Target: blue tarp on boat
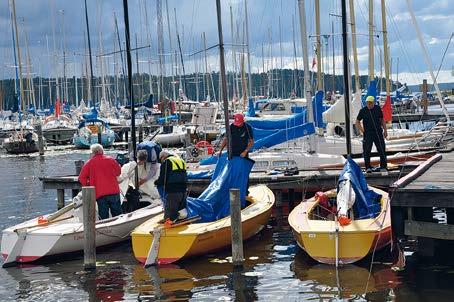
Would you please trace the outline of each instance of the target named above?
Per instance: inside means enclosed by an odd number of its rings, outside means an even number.
[[[289,140],[297,139],[298,138],[315,133],[314,123],[308,123],[301,125],[286,129],[279,130],[275,133],[264,138],[255,141],[253,146],[251,150],[252,151],[263,148],[268,148],[280,144]]]
[[[172,115],[164,117],[159,118],[156,120],[158,124],[162,124],[167,122],[170,121],[177,121],[179,119],[179,115],[177,114],[173,114],[175,115]]]
[[[294,115],[288,118],[276,119],[246,119],[247,123],[251,125],[254,128],[269,130],[272,130],[289,128],[304,124],[306,121],[306,111],[304,108],[303,112]]]
[[[254,163],[252,160],[239,157],[234,157],[230,160],[226,161],[220,161],[216,168],[215,177],[205,191],[197,198],[187,197],[187,209],[189,217],[200,216],[201,218],[200,222],[209,222],[218,220],[230,215],[230,209],[229,190],[234,188],[240,190],[240,195],[241,207],[244,208],[248,181],[250,172]]]
[[[344,167],[339,177],[338,184],[338,190],[340,183],[346,180],[350,180],[353,188],[356,195],[356,199],[353,208],[355,215],[357,219],[372,218],[376,217],[380,213],[381,207],[380,201],[381,199],[381,195],[372,190],[369,189],[364,175],[359,165],[349,157],[346,162]]]

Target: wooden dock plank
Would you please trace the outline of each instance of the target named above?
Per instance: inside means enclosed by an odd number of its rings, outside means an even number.
[[[454,225],[441,224],[429,222],[416,221],[412,221],[406,220],[405,223],[405,235],[410,236],[426,237],[429,238],[447,240],[454,240]]]

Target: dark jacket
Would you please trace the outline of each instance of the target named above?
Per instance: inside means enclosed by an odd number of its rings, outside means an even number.
[[[155,182],[155,186],[162,186],[165,192],[168,193],[186,192],[187,184],[187,180],[186,165],[182,159],[178,157],[174,156],[169,156],[161,165],[159,178]]]

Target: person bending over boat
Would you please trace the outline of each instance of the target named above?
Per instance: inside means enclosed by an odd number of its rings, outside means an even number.
[[[232,152],[231,156],[248,157],[249,150],[253,147],[254,143],[253,132],[252,128],[249,124],[244,121],[244,115],[240,113],[236,113],[234,116],[234,122],[229,126],[232,141],[231,144]],[[224,148],[227,144],[227,139],[226,137],[222,140],[219,152],[219,156],[221,155]]]
[[[162,188],[165,194],[164,207],[164,219],[160,222],[164,222],[168,219],[174,221],[178,219],[179,211],[186,208],[186,196],[187,182],[186,163],[179,157],[164,150],[160,152],[159,158],[161,163],[159,178],[155,181],[155,185]]]
[[[356,125],[363,137],[363,153],[366,171],[368,173],[372,172],[372,168],[370,162],[370,158],[372,146],[374,143],[380,157],[380,170],[384,172],[387,171],[387,161],[384,138],[388,137],[386,123],[383,118],[383,114],[381,108],[375,105],[375,98],[369,95],[366,99],[366,106],[359,111],[356,122]]]
[[[109,210],[112,217],[122,214],[122,210],[119,196],[120,190],[118,183],[117,178],[121,173],[121,167],[114,158],[104,155],[103,147],[99,144],[94,144],[90,146],[91,153],[91,157],[82,168],[78,179],[82,186],[95,186],[96,198],[98,208],[98,212],[100,219],[105,219],[109,218]]]

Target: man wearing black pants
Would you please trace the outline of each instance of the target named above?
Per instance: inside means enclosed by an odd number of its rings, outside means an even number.
[[[385,147],[385,138],[387,138],[387,132],[386,123],[383,119],[383,114],[380,107],[375,105],[375,98],[369,95],[366,99],[366,106],[360,110],[356,121],[356,125],[358,129],[363,136],[363,153],[366,171],[368,173],[372,172],[372,168],[370,162],[370,156],[373,143],[374,144],[380,157],[380,170],[383,172],[387,171],[387,161]]]

